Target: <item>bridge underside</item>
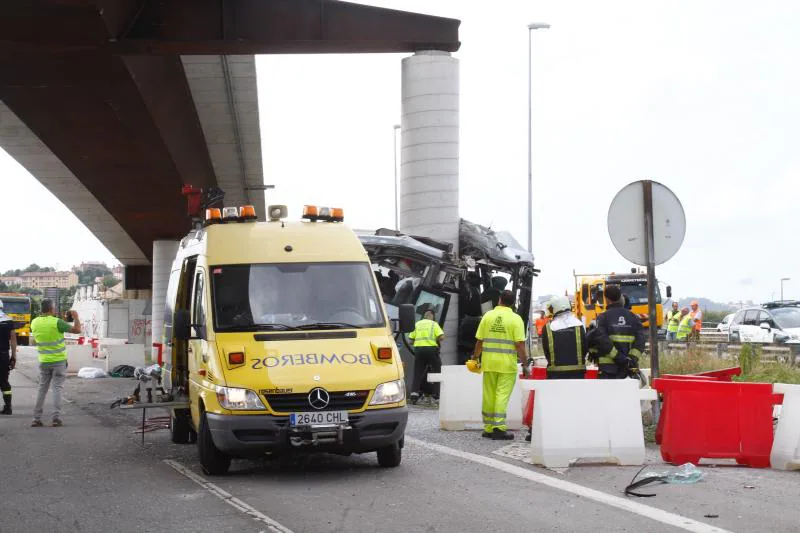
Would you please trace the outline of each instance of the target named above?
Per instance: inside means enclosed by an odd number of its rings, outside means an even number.
[[[25,0],[0,3],[0,145],[66,204],[124,265],[149,265],[154,240],[178,239],[189,227],[180,185],[223,186],[231,201],[254,203],[263,214],[263,182],[254,62],[252,54],[283,53],[410,52],[422,49],[457,50],[459,21],[328,0],[72,0]]]

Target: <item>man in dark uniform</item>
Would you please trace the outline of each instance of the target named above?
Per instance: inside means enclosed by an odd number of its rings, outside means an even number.
[[[640,358],[645,348],[646,336],[640,319],[633,313],[624,307],[623,298],[620,288],[615,285],[606,285],[604,292],[607,303],[607,311],[598,316],[595,327],[588,336],[589,348],[593,358],[598,361],[599,371],[599,377],[603,379],[623,379],[637,370]]]
[[[15,326],[13,320],[3,312],[3,305],[0,299],[0,391],[2,391],[3,401],[4,405],[0,415],[12,415],[12,393],[9,378],[10,371],[16,366],[16,352],[17,348]]]

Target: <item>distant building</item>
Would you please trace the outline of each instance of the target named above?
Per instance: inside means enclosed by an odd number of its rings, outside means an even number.
[[[124,281],[124,266],[122,265],[116,265],[112,270],[113,274],[115,278],[121,281]]]
[[[67,271],[60,271],[58,272],[29,272],[23,273],[21,277],[22,281],[21,286],[33,289],[42,289],[48,287],[53,287],[67,289],[77,285],[79,280],[77,274]]]
[[[101,269],[108,269],[106,262],[90,261],[88,262],[83,262],[78,266],[74,269],[79,272],[85,272],[90,269],[96,270]]]
[[[0,277],[0,282],[5,283],[3,284],[9,285],[22,286],[24,281],[22,277],[14,276],[10,276],[6,277]]]

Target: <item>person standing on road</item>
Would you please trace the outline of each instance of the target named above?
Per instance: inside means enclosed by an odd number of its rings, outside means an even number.
[[[0,391],[2,391],[3,401],[4,405],[0,415],[12,415],[12,392],[9,380],[10,371],[13,370],[16,364],[16,353],[17,349],[16,334],[13,319],[4,313],[2,300],[0,300]]]
[[[498,305],[483,316],[476,335],[477,340],[473,356],[473,360],[480,360],[483,377],[482,413],[484,424],[484,431],[482,437],[497,440],[513,440],[514,435],[507,431],[507,407],[518,373],[517,362],[525,364],[527,360],[526,337],[525,328],[522,318],[513,311],[514,297],[512,291],[504,291],[500,294]]]
[[[699,308],[699,304],[696,300],[691,302],[691,310],[690,314],[692,318],[692,331],[690,336],[690,340],[699,341],[702,327],[703,311]]]
[[[672,301],[672,309],[666,313],[665,320],[667,327],[666,341],[676,341],[678,329],[681,318],[681,312],[677,301]]]
[[[639,359],[645,348],[645,336],[644,329],[640,320],[634,313],[624,307],[623,298],[620,288],[615,285],[607,285],[604,290],[605,298],[608,303],[607,310],[597,317],[597,326],[590,336],[591,341],[590,346],[598,362],[599,370],[599,378],[604,379],[621,379],[638,370]]]
[[[58,427],[63,425],[61,418],[61,409],[63,385],[66,377],[67,359],[64,333],[81,333],[81,325],[76,312],[70,310],[72,325],[56,316],[56,309],[54,301],[50,299],[44,299],[41,303],[41,315],[31,322],[31,332],[36,342],[38,354],[40,372],[37,397],[33,415],[32,427],[41,427],[44,401],[51,384],[53,385],[53,399],[54,407],[52,425]]]
[[[688,342],[690,338],[693,329],[692,326],[692,318],[688,308],[684,307],[681,311],[681,315],[678,329],[676,337],[678,341]]]
[[[436,373],[441,371],[440,347],[444,337],[444,333],[441,327],[435,320],[435,314],[431,309],[424,312],[423,319],[417,322],[414,330],[409,336],[413,341],[415,359],[414,364],[414,375],[412,391],[410,398],[412,404],[416,404],[419,400],[421,395],[426,392],[432,397],[432,403],[439,399],[439,383],[429,384],[426,376],[429,371]]]
[[[570,302],[565,296],[553,298],[547,305],[548,309],[553,318],[544,328],[542,343],[543,351],[548,363],[547,370],[547,379],[583,379],[586,371],[586,332],[584,324],[572,313]]]

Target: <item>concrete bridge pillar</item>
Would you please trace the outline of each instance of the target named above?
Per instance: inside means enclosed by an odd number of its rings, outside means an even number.
[[[451,243],[458,249],[459,229],[459,61],[447,52],[430,50],[419,52],[402,60],[402,98],[399,230],[405,234],[420,235]],[[442,351],[442,364],[455,364],[457,359],[456,346],[458,322],[458,295],[452,295],[447,318],[444,327],[446,338]]]

